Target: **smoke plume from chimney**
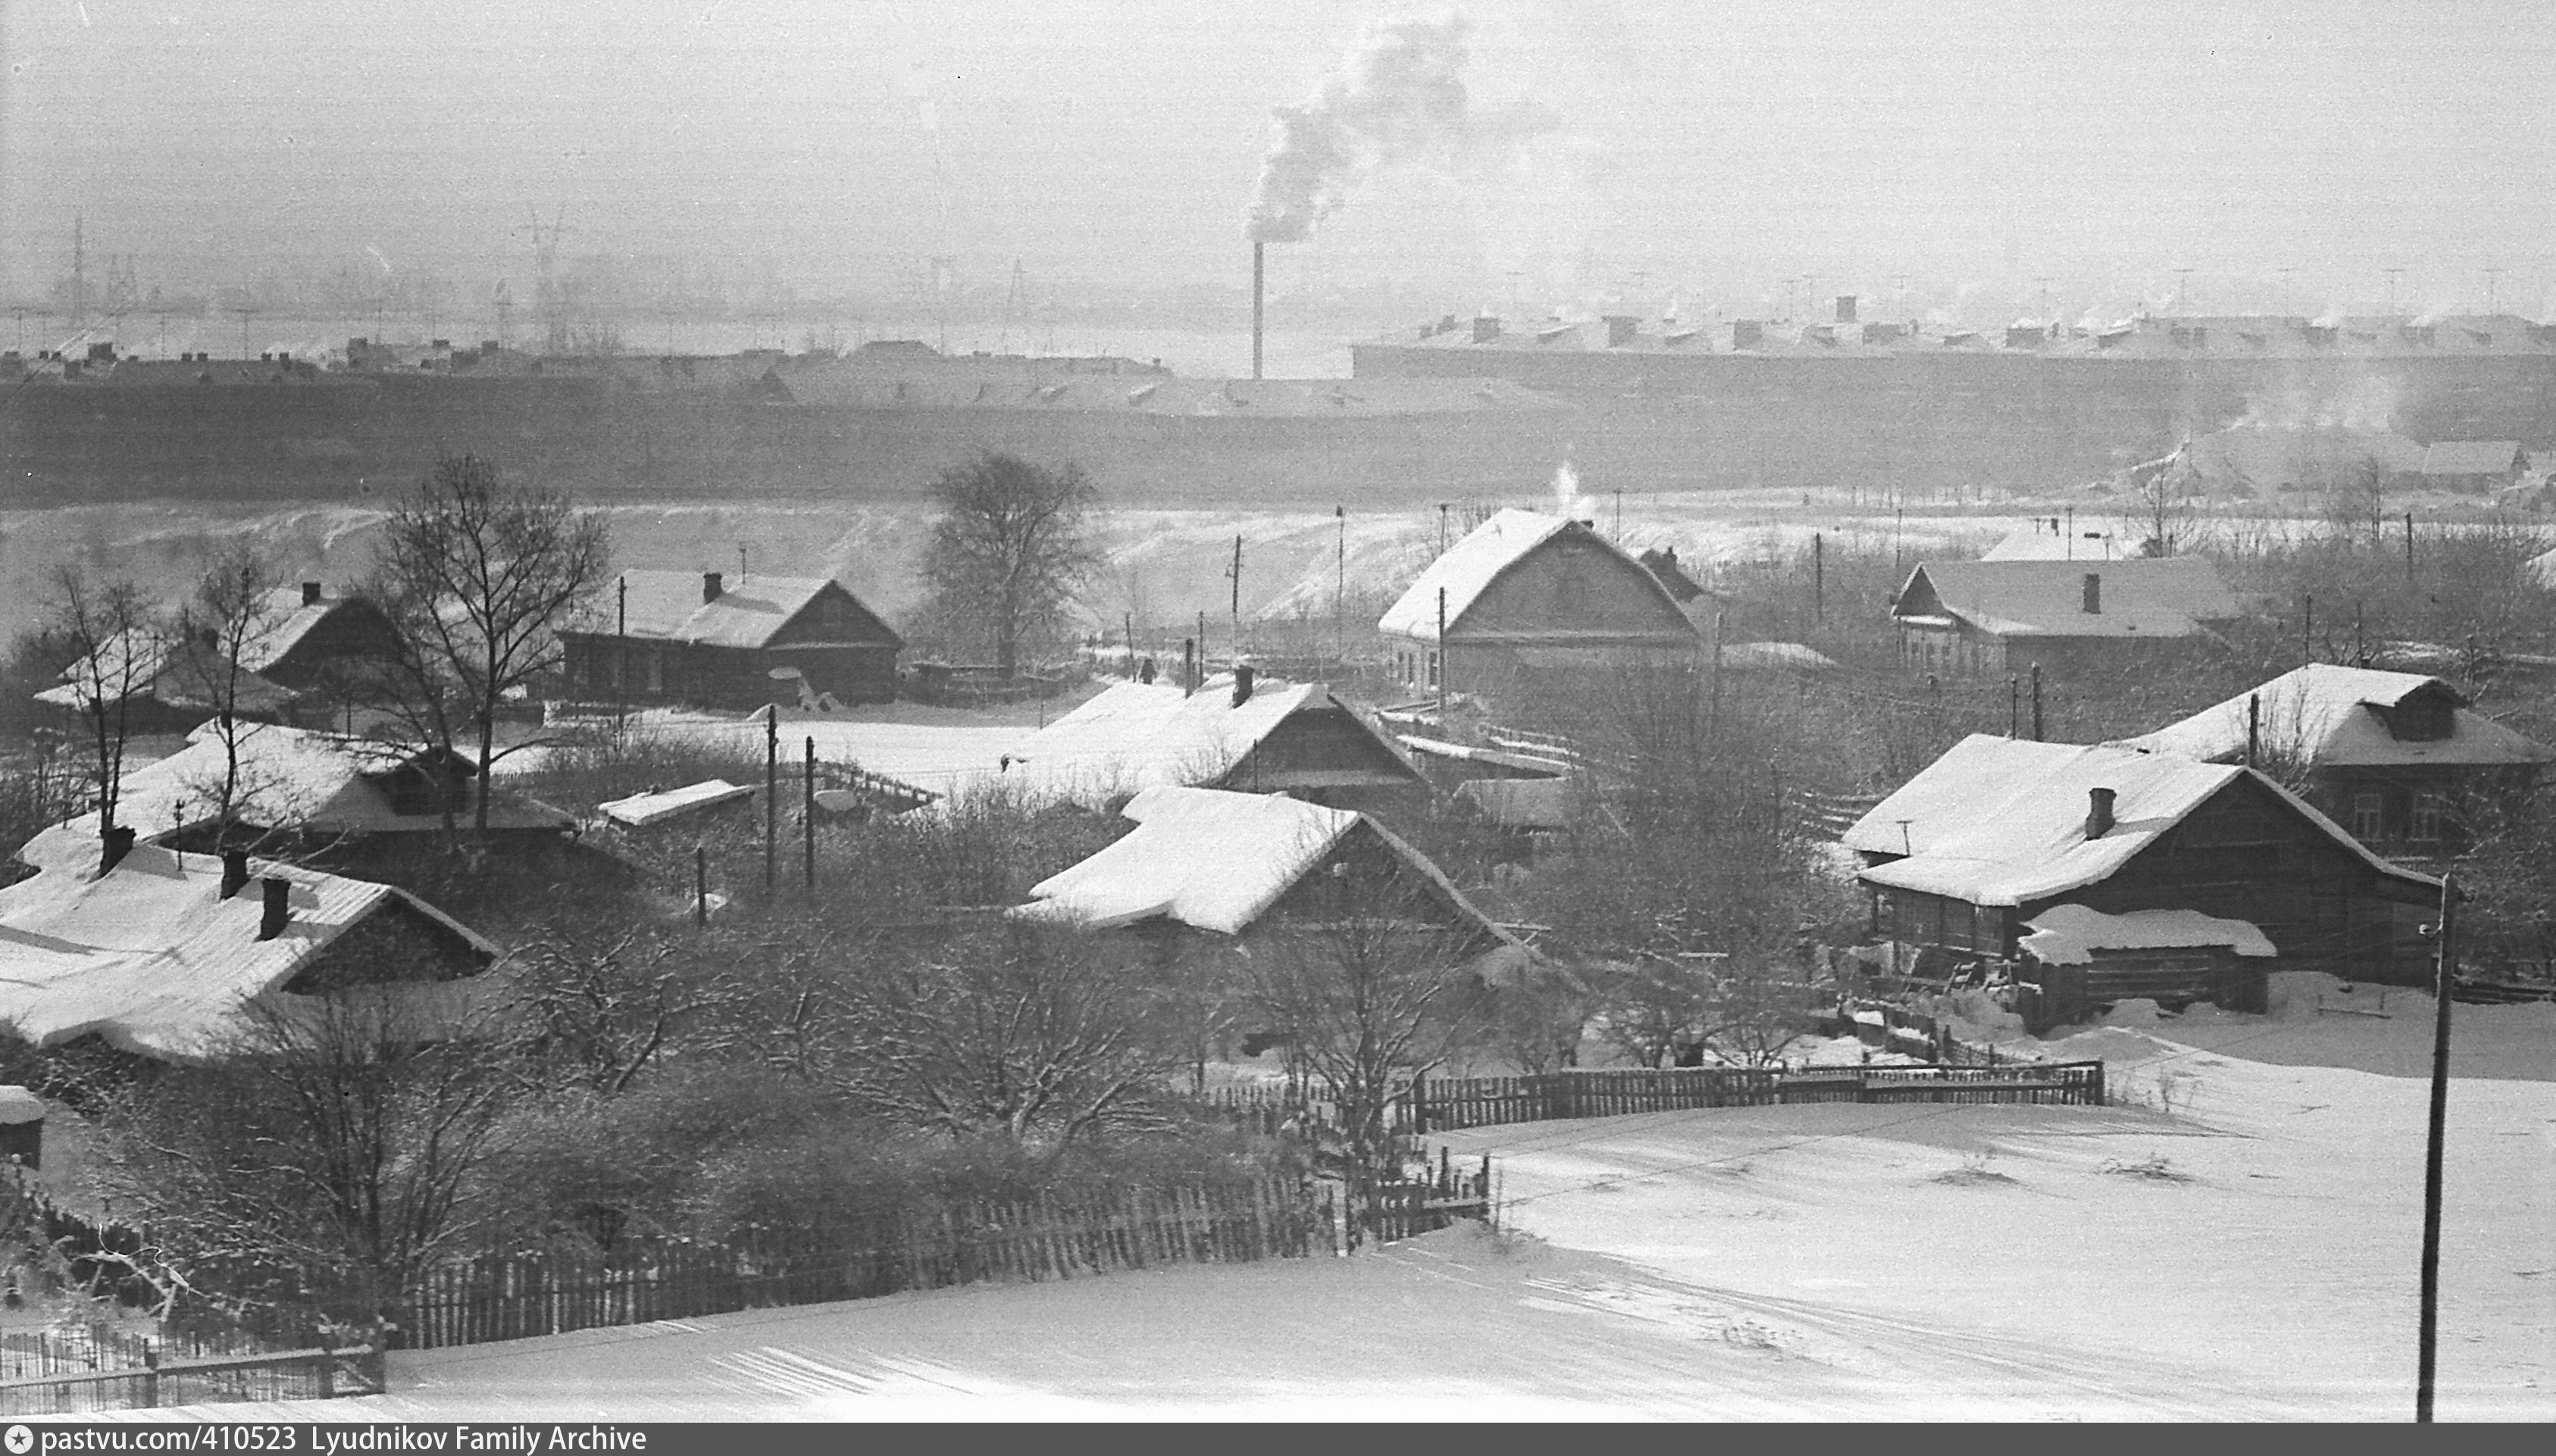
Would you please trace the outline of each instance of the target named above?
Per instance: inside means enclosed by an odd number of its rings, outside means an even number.
[[[1398,19],[1371,23],[1360,35],[1340,70],[1305,104],[1276,108],[1277,136],[1263,166],[1247,231],[1254,242],[1302,242],[1322,219],[1339,210],[1363,179],[1380,168],[1415,163],[1435,165],[1452,173],[1470,172],[1530,136],[1557,129],[1555,119],[1531,108],[1504,108],[1490,114],[1473,110],[1463,76],[1471,23],[1459,14],[1432,19]]]

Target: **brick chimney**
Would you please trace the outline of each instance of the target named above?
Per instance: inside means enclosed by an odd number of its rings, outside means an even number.
[[[2100,573],[2088,572],[2083,576],[2083,590],[2082,611],[2088,614],[2098,614],[2102,613],[2101,580]]]
[[[1233,673],[1233,682],[1231,706],[1238,707],[1246,703],[1253,694],[1255,682],[1255,669],[1251,665],[1236,665]]]
[[[100,871],[101,876],[111,871],[130,853],[136,841],[136,830],[129,826],[118,826],[104,830],[102,837]]]
[[[226,900],[233,898],[247,884],[249,877],[249,856],[245,850],[229,849],[222,852],[222,872],[220,882],[219,898]]]
[[[262,880],[263,900],[262,917],[257,938],[261,941],[271,940],[280,935],[291,917],[289,904],[292,882],[283,877],[268,877]]]
[[[721,573],[714,571],[703,572],[703,601],[706,604],[716,601],[723,593],[723,582]]]
[[[2085,828],[2085,838],[2090,841],[2104,837],[2115,823],[2116,790],[2109,788],[2093,788],[2089,790],[2090,806]]]
[[[320,605],[322,599],[322,584],[318,581],[305,581],[301,583],[303,606]]]

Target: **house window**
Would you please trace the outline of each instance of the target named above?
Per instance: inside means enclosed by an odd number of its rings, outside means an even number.
[[[1432,651],[1427,656],[1427,685],[1434,688],[1439,685],[1441,667],[1441,654],[1437,651]]]
[[[2417,791],[2413,798],[2409,827],[2409,838],[2418,841],[2439,841],[2443,836],[2442,830],[2446,812],[2446,796],[2437,790]]]
[[[2381,793],[2364,792],[2354,794],[2352,805],[2352,831],[2356,837],[2365,842],[2374,841],[2383,836],[2383,801]]]

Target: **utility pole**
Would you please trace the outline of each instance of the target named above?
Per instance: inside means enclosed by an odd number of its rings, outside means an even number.
[[[2303,609],[2302,636],[2302,667],[2312,664],[2313,594],[2308,594],[2304,596]]]
[[[2405,270],[2401,267],[2388,267],[2380,270],[2387,280],[2386,312],[2392,317],[2396,312],[2397,280]]]
[[[1814,532],[1814,616],[1815,626],[1824,625],[1824,534]]]
[[[2260,708],[2259,693],[2247,695],[2247,731],[2244,766],[2251,770],[2256,766],[2259,749]]]
[[[2411,585],[2414,581],[2415,567],[2414,526],[2412,512],[2408,511],[2403,517],[2407,584]]]
[[[707,913],[706,865],[706,851],[704,846],[697,844],[695,858],[696,880],[696,926],[705,926]]]
[[[1442,501],[1438,505],[1440,527],[1438,548],[1442,555],[1447,548],[1449,503]]]
[[[2038,662],[2030,666],[2031,709],[2034,742],[2046,741],[2045,729],[2042,669]]]
[[[769,894],[775,887],[777,844],[778,705],[774,703],[767,706],[767,768],[766,798],[765,887]]]
[[[1336,662],[1344,662],[1345,508],[1336,505],[1336,519],[1338,531],[1335,609],[1336,629]]]
[[[816,835],[817,811],[816,788],[817,772],[817,749],[815,737],[811,734],[805,740],[805,770],[803,789],[803,833],[806,887],[812,897],[816,889],[817,869]]]
[[[2451,1021],[2456,968],[2455,906],[2459,894],[2450,875],[2442,877],[2439,918],[2436,926],[2436,1011],[2427,1135],[2423,1237],[2421,1260],[2418,1376],[2415,1419],[2422,1423],[2432,1422],[2435,1391],[2441,1214]]]
[[[1243,537],[1238,534],[1235,538],[1231,564],[1228,572],[1231,583],[1230,609],[1236,662],[1239,662],[1242,649],[1242,638],[1239,613],[1239,594],[1242,566]]]
[[[2009,740],[2019,738],[2019,679],[2017,674],[2008,673],[2009,695]]]
[[[1435,642],[1436,670],[1433,674],[1436,680],[1438,706],[1437,727],[1442,734],[1448,730],[1448,700],[1452,662],[1447,650],[1446,636],[1447,616],[1447,592],[1443,586],[1437,590],[1437,634]]]
[[[628,670],[626,625],[627,577],[626,572],[617,577],[616,594],[616,655],[615,673],[617,730],[626,735]]]

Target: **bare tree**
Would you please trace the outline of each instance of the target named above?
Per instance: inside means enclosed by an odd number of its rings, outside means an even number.
[[[1342,855],[1318,868],[1290,895],[1303,897],[1264,950],[1250,957],[1245,974],[1249,996],[1273,1028],[1287,1035],[1292,1059],[1329,1091],[1345,1135],[1352,1202],[1371,1208],[1374,1181],[1391,1174],[1394,1149],[1389,1122],[1390,1105],[1411,1085],[1480,1035],[1488,1004],[1471,963],[1490,944],[1479,931],[1450,924],[1426,887]]]
[[[2364,543],[2372,552],[2384,547],[2384,533],[2389,521],[2388,498],[2389,470],[2384,460],[2372,452],[2348,465],[2338,465],[2327,476],[2325,498],[2328,520],[2348,539]]]
[[[849,1052],[851,1088],[862,1100],[902,1120],[963,1136],[990,1134],[1025,1143],[1044,1138],[1062,1142],[1111,1125],[1144,1120],[1147,1104],[1187,1055],[1162,1015],[1156,990],[1126,964],[1078,931],[1013,923],[943,939],[926,950],[877,953],[847,981],[851,1020],[861,1032]]]
[[[560,652],[554,629],[598,590],[607,572],[608,536],[600,516],[575,510],[562,494],[504,485],[493,462],[464,454],[442,459],[387,524],[380,561],[381,596],[406,645],[400,661],[388,665],[396,708],[431,746],[461,757],[460,732],[469,732],[481,791],[475,795],[473,828],[486,831],[488,777],[496,757],[495,723],[503,701],[551,666]]]
[[[1099,562],[1087,536],[1086,518],[1099,496],[1079,465],[1052,470],[1006,454],[985,454],[946,471],[935,481],[934,494],[942,510],[924,556],[924,574],[934,594],[930,612],[962,639],[990,646],[998,672],[1008,678],[1017,671],[1023,643],[1051,628],[1074,592]]]
[[[469,1205],[511,1084],[502,1061],[448,1025],[427,1029],[403,1015],[396,999],[357,993],[258,1004],[252,1026],[233,1052],[211,1065],[157,1068],[111,1105],[102,1121],[98,1176],[120,1211],[153,1230],[168,1268],[242,1297],[264,1287],[290,1300],[313,1295],[360,1319],[395,1318],[405,1294],[469,1225]]]
[[[2175,554],[2189,545],[2197,513],[2191,501],[2196,479],[2188,442],[2165,460],[2131,468],[2127,478],[2127,487],[2120,498],[2122,531],[2134,541],[2138,555],[2154,557]]]
[[[54,572],[54,597],[48,629],[73,657],[66,673],[78,712],[84,717],[91,751],[88,773],[97,801],[102,837],[114,836],[134,699],[149,686],[168,662],[167,633],[140,586],[127,579],[95,580],[77,565],[64,564]]]
[[[221,551],[199,579],[193,598],[181,609],[177,634],[179,656],[192,691],[199,691],[215,713],[214,729],[224,753],[220,783],[207,786],[215,805],[219,840],[227,846],[244,797],[240,746],[246,728],[241,714],[259,681],[245,665],[252,647],[279,624],[283,615],[274,604],[274,592],[282,581],[269,560],[243,540]]]

